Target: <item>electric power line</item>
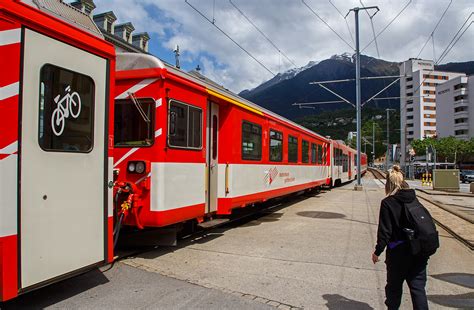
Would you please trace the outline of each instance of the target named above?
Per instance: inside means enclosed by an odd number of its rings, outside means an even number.
[[[297,66],[293,60],[292,60],[276,46],[272,40],[258,27],[257,27],[245,13],[231,0],[229,0],[229,2],[245,19],[262,35],[273,47],[291,63],[296,67],[298,67]]]
[[[388,27],[396,20],[411,3],[414,0],[409,0],[405,5],[390,22],[376,35],[374,39],[369,42],[363,49],[362,47],[361,53],[373,43]]]
[[[450,2],[444,11],[434,28],[427,40],[424,44],[420,51],[416,57],[416,58],[420,58],[419,57],[431,38],[433,37],[435,32],[451,5],[453,0],[450,0]]]
[[[331,0],[328,0],[330,4],[334,7],[339,14],[344,20],[347,27],[348,32],[350,36],[352,42],[355,46],[355,41],[352,35],[352,33],[348,23],[347,19],[342,13],[335,5]]]
[[[353,50],[354,50],[354,47],[349,44],[340,34],[336,31],[318,14],[304,1],[306,0],[302,0],[302,2],[316,17],[320,20],[334,33],[347,45]]]
[[[230,40],[241,49],[250,57],[254,60],[268,72],[274,76],[276,76],[276,74],[274,73],[255,57],[247,50],[243,47],[237,42],[229,35],[223,30],[215,24],[215,20],[212,21],[200,11],[190,3],[186,0],[185,1],[186,5],[187,4],[201,16],[211,24],[215,27]]]

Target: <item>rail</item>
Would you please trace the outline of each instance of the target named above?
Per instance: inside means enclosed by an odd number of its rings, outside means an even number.
[[[449,227],[445,225],[435,218],[433,218],[437,225],[441,227],[445,230],[456,239],[465,245],[471,250],[474,250],[473,244],[458,234]],[[417,197],[451,214],[461,219],[466,220],[462,217],[448,209],[443,207],[422,195],[417,195]],[[371,172],[374,177],[379,180],[385,185],[385,176],[383,172],[377,169],[373,168],[368,168],[368,171]],[[415,189],[419,192],[421,190]]]

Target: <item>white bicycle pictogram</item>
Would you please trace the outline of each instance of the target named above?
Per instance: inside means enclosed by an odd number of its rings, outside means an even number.
[[[54,101],[57,105],[51,116],[51,126],[53,131],[56,136],[60,136],[63,132],[65,125],[66,120],[71,116],[74,118],[78,117],[81,111],[81,99],[78,93],[74,92],[70,93],[72,87],[68,86],[65,89],[66,93],[62,99],[58,94],[54,99]]]

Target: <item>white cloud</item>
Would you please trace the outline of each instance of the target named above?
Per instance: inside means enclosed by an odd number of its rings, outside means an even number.
[[[184,59],[199,61],[205,75],[236,92],[246,88],[252,88],[272,77],[269,73],[196,12],[182,0],[95,0],[99,11],[113,10],[121,21],[131,21],[139,31],[159,34],[160,41],[151,41],[150,45],[160,45],[171,50],[178,43],[183,54]],[[232,0],[286,55],[300,67],[311,61],[324,59],[334,54],[350,51],[349,47],[333,33],[298,0]],[[395,61],[402,61],[412,57],[416,57],[450,0],[412,0],[411,4],[378,39],[380,58]],[[214,17],[216,25],[222,29],[273,72],[285,71],[293,66],[272,47],[259,32],[243,18],[227,0],[187,0],[210,19]],[[439,56],[473,8],[471,0],[455,0],[435,33],[435,55]],[[342,36],[351,43],[345,20],[327,0],[304,0]],[[364,0],[366,6],[379,5],[380,11],[373,19],[376,33],[381,31],[408,1]],[[474,44],[473,27],[471,27],[443,62],[472,60],[472,48]],[[361,48],[373,39],[370,21],[365,12],[360,12]],[[344,15],[351,8],[362,5],[358,0],[331,0]],[[433,58],[433,48],[430,41],[419,57]],[[378,56],[373,43],[363,53],[373,56]],[[352,12],[347,18],[351,31],[354,31],[354,16]],[[161,16],[155,16],[159,10]]]

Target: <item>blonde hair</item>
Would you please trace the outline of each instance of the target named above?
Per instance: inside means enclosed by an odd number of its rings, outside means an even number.
[[[402,172],[400,166],[396,165],[393,165],[392,169],[389,169],[387,173],[386,178],[385,191],[387,196],[393,195],[399,191],[401,189],[408,189],[409,185],[405,182],[403,173]]]

